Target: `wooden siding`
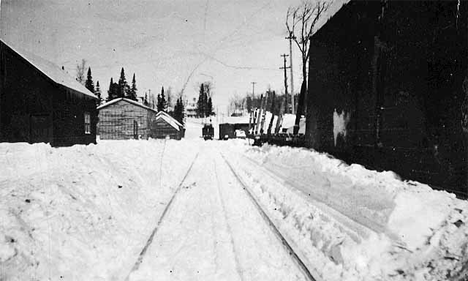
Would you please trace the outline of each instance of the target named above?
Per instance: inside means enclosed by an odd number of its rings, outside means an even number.
[[[155,112],[130,103],[124,100],[122,100],[100,109],[99,112],[98,133],[101,139],[134,139],[136,134],[138,138],[145,139],[151,138],[151,133],[148,126],[156,116]]]
[[[180,127],[178,131],[163,119],[161,118],[152,121],[151,130],[151,134],[153,138],[159,138],[157,139],[165,138],[176,139],[180,140],[183,136],[184,134],[183,127]]]
[[[405,178],[418,180],[462,194],[467,192],[467,148],[461,126],[461,105],[465,97],[462,85],[466,75],[468,54],[467,27],[468,3],[461,1],[459,18],[456,13],[458,1],[350,1],[311,38],[306,134],[308,146],[321,151],[325,151],[349,162],[356,162],[377,170],[393,170]],[[344,127],[336,125],[336,115],[340,117]],[[335,134],[340,129],[346,128],[346,134]]]
[[[54,146],[96,143],[96,130],[97,114],[95,100],[78,92],[69,89],[54,82],[40,71],[2,42],[0,42],[0,141],[11,142],[27,142],[31,143],[42,142],[49,143]],[[91,116],[91,134],[85,134],[84,127],[84,112],[89,112]]]

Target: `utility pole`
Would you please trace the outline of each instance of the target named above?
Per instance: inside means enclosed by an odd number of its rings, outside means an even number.
[[[296,38],[293,33],[294,32],[290,32],[289,36],[284,39],[289,39],[290,51],[290,71],[291,89],[291,100],[292,110],[292,114],[296,113],[295,112],[294,90],[293,75],[293,67],[292,48],[292,40],[296,39]]]
[[[255,132],[257,124],[257,109],[254,109],[252,113],[253,116],[252,117],[253,125],[252,134],[255,134]],[[252,106],[253,108],[254,94],[254,87],[256,83],[257,82],[251,82],[252,86]],[[250,125],[249,126],[250,128]]]
[[[291,68],[286,66],[287,60],[286,62],[286,57],[290,55],[284,54],[280,56],[283,57],[284,61],[284,66],[282,67],[280,67],[280,69],[284,69],[284,76],[285,94],[285,113],[288,113],[288,106],[287,97],[288,93],[287,84],[287,74],[286,69]]]

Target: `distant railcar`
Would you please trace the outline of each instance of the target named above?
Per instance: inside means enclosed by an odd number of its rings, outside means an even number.
[[[212,125],[210,124],[205,124],[203,128],[202,129],[202,135],[205,141],[206,140],[212,140],[214,136],[214,129]]]

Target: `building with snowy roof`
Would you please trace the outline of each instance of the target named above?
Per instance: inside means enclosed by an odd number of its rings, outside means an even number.
[[[181,139],[184,135],[184,126],[167,113],[163,112],[159,112],[143,104],[133,100],[125,98],[116,98],[98,107],[99,114],[98,131],[99,138],[104,140],[115,139],[137,139],[162,138]]]
[[[165,112],[161,111],[157,113],[156,118],[151,127],[151,134],[153,138],[166,138],[175,139],[179,140],[184,137],[185,133],[185,129],[183,125],[171,116]]]
[[[325,151],[349,162],[356,162],[377,170],[393,170],[404,178],[422,181],[436,187],[467,195],[468,187],[468,78],[467,74],[468,60],[468,2],[452,0],[442,1],[357,1],[351,0],[323,18],[328,19],[311,38],[308,85],[306,135],[308,146],[320,151]]]
[[[49,143],[53,146],[65,146],[77,144],[87,144],[96,142],[96,125],[97,121],[96,96],[55,64],[29,52],[22,51],[0,39],[0,142],[26,142],[33,143],[42,142]]]
[[[150,126],[151,124],[156,118],[157,111],[143,104],[133,100],[125,98],[117,98],[103,104],[97,108],[99,112],[98,133],[100,139],[147,139],[151,137]]]

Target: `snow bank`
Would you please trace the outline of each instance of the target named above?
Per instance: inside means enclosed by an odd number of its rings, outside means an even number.
[[[327,155],[308,150],[285,147],[275,147],[266,145],[261,148],[253,148],[239,142],[230,142],[229,156],[245,180],[253,187],[255,193],[265,208],[298,247],[312,269],[316,271],[325,280],[462,280],[468,276],[468,202],[456,199],[454,195],[443,191],[435,191],[422,183],[402,181],[392,172],[377,172],[368,170],[359,165],[348,165]]]
[[[131,141],[105,141],[95,145],[83,146],[79,145],[67,148],[53,148],[45,144],[0,144],[0,166],[2,171],[0,178],[0,280],[123,280],[130,271],[170,196],[179,183],[198,149],[192,142],[180,141]]]

